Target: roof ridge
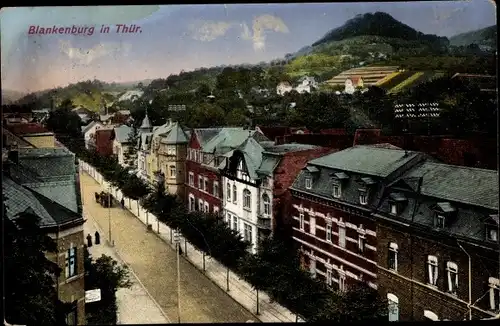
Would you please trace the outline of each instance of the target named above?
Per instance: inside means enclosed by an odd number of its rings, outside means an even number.
[[[494,172],[498,174],[498,170],[495,170],[480,168],[466,166],[456,165],[449,164],[436,162],[427,161],[423,163],[425,164],[436,165],[444,166],[448,166],[457,169],[462,169],[475,170],[489,172],[491,173]]]

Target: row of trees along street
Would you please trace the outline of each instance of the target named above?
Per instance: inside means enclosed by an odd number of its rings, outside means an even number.
[[[46,257],[45,253],[57,253],[57,244],[39,226],[39,217],[29,212],[20,213],[13,221],[7,217],[7,208],[5,204],[7,198],[3,197],[4,255],[5,286],[4,291],[5,313],[5,320],[11,324],[24,325],[66,325],[66,313],[71,309],[71,304],[62,302],[58,299],[56,283],[63,269]],[[90,258],[88,250],[85,246],[83,254],[85,258],[85,290],[101,289],[101,301],[86,304],[86,319],[88,325],[115,325],[117,321],[116,291],[120,288],[130,286],[128,270],[126,266],[121,266],[109,256],[103,255],[95,260]]]
[[[82,160],[95,167],[112,186],[120,189],[125,197],[138,201],[146,211],[157,216],[160,222],[164,223],[174,230],[178,229],[191,244],[206,255],[211,256],[252,285],[256,291],[265,291],[270,297],[307,321],[376,321],[385,320],[387,313],[386,301],[374,290],[361,283],[346,292],[333,291],[323,282],[311,278],[308,272],[301,268],[297,248],[289,238],[279,236],[280,231],[275,232],[278,236],[263,241],[258,253],[254,256],[248,252],[249,243],[244,241],[239,233],[230,229],[220,216],[198,212],[189,212],[180,199],[166,193],[161,183],[153,189],[135,175],[129,173],[130,169],[120,166],[114,158],[100,156],[96,152],[84,150],[77,154]]]

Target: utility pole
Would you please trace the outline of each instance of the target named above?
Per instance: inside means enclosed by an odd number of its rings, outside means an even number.
[[[177,300],[178,320],[179,325],[181,322],[181,317],[180,288],[180,252],[179,254],[180,248],[180,234],[179,229],[176,229],[174,234],[176,247],[177,267],[177,286],[178,296]]]
[[[112,248],[114,246],[114,242],[112,241],[111,232],[111,186],[112,185],[108,184],[108,227],[109,235],[108,233],[109,240],[109,244]]]

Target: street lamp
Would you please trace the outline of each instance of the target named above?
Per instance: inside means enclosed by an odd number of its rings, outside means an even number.
[[[181,315],[180,290],[180,256],[179,252],[180,248],[180,233],[179,229],[176,229],[174,235],[174,239],[176,246],[177,267],[177,278],[178,302],[177,308],[178,310],[178,323],[181,323]]]

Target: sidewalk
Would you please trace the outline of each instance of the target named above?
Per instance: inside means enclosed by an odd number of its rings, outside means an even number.
[[[119,288],[116,293],[118,310],[117,319],[117,324],[159,324],[172,323],[169,319],[150,295],[133,272],[129,266],[130,278],[132,284],[131,288]],[[104,254],[111,257],[122,265],[126,265],[113,248],[108,246],[106,234],[98,226],[94,219],[88,212],[84,212],[84,217],[87,219],[84,225],[84,231],[85,237],[90,233],[92,236],[92,247],[88,248],[93,259],[97,259]],[[94,235],[96,230],[100,231],[101,241],[100,245],[95,245],[95,239]]]
[[[254,314],[261,322],[296,322],[296,315],[292,313],[287,309],[275,302],[271,303],[268,295],[263,292],[259,292],[259,306],[257,315],[257,293],[249,284],[230,271],[229,274],[229,289],[228,293],[232,298]],[[205,264],[203,264],[203,253],[197,250],[188,242],[183,238],[181,238],[181,243],[184,254],[183,257],[202,272],[215,284],[225,291],[227,291],[227,269],[221,264],[207,255],[205,257]],[[137,202],[133,200],[125,199],[125,205],[128,210],[141,221],[145,224],[151,224],[153,232],[159,236],[164,242],[174,248],[176,247],[171,238],[172,233],[169,227],[162,223],[159,223],[156,217],[139,207]],[[91,176],[105,188],[109,187],[107,182],[103,181],[102,176],[90,166],[84,166],[83,169],[87,174]],[[112,189],[112,194],[120,201],[122,197],[121,191],[116,189]]]

